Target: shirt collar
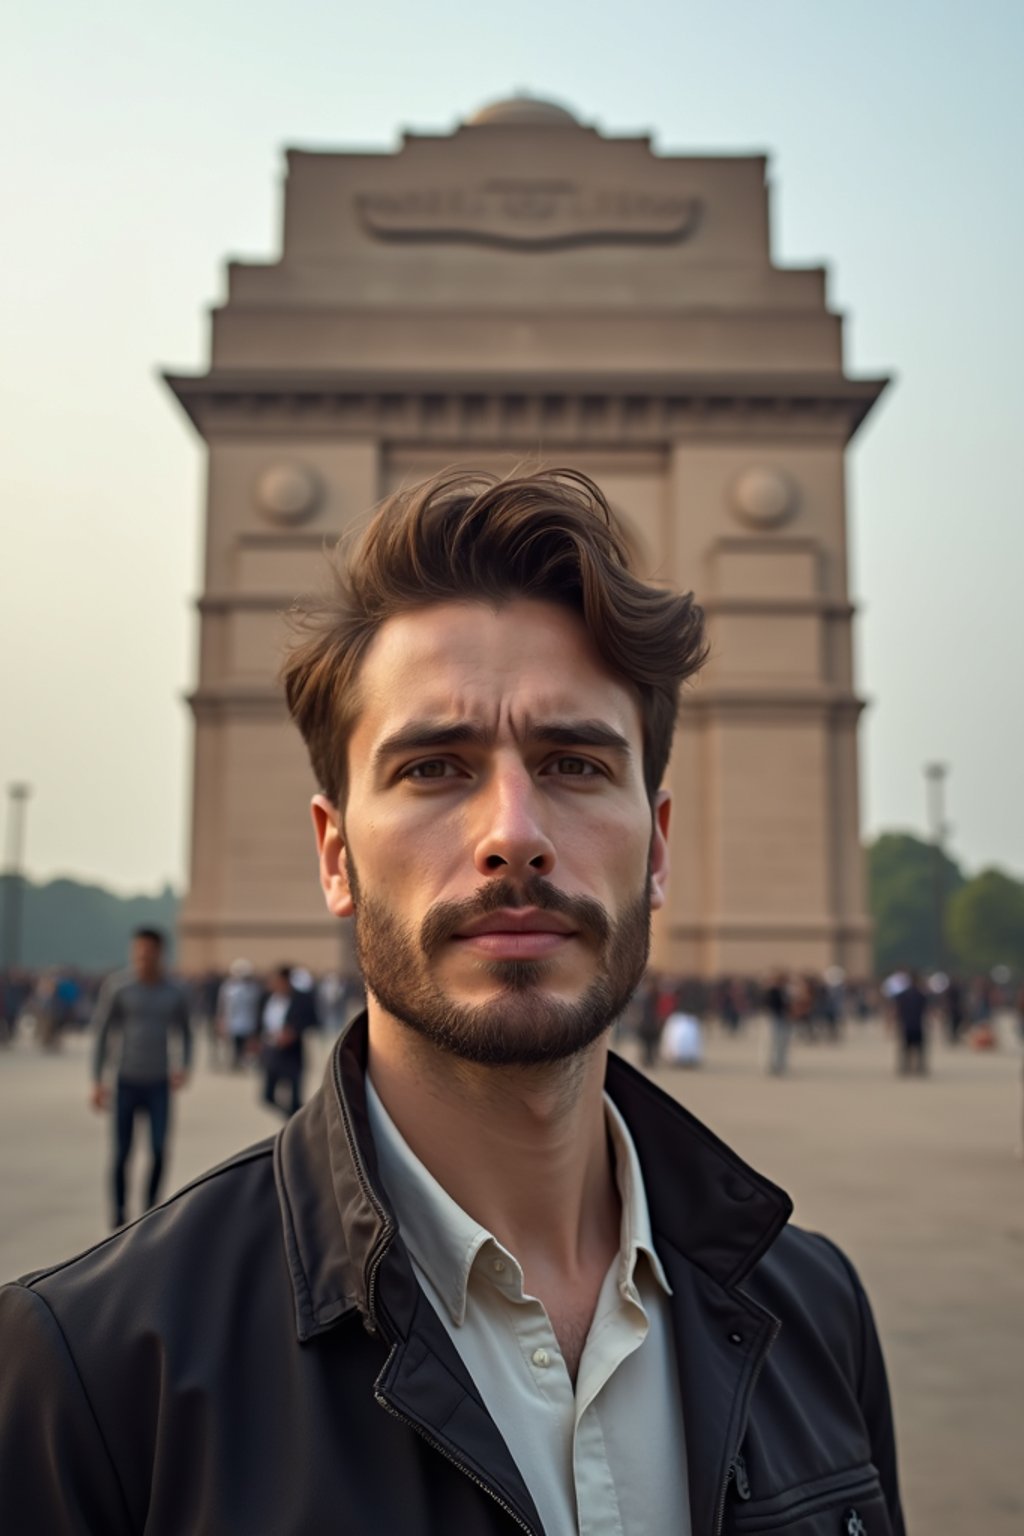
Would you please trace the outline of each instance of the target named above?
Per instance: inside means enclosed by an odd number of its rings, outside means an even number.
[[[614,1155],[616,1178],[621,1204],[619,1271],[620,1290],[623,1285],[632,1285],[638,1254],[646,1255],[656,1282],[667,1295],[673,1294],[663,1267],[655,1248],[643,1176],[637,1152],[624,1118],[606,1092],[604,1098],[606,1124]]]
[[[380,1179],[391,1202],[403,1241],[416,1265],[424,1272],[457,1327],[464,1324],[470,1278],[481,1251],[486,1248],[492,1259],[501,1258],[511,1271],[521,1273],[517,1259],[453,1200],[412,1151],[387,1112],[367,1072],[365,1081],[368,1120],[376,1150]],[[654,1246],[647,1201],[639,1159],[625,1121],[606,1093],[604,1103],[607,1132],[612,1145],[621,1207],[620,1243],[617,1280],[620,1293],[636,1301],[634,1277],[639,1254],[646,1255],[654,1280],[668,1295],[672,1292]]]

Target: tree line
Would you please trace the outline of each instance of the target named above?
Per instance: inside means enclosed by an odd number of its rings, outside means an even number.
[[[869,907],[875,926],[875,972],[882,976],[905,964],[922,969],[981,974],[1004,965],[1018,976],[1024,975],[1024,882],[997,868],[987,868],[968,879],[958,861],[910,833],[882,833],[867,849]]]

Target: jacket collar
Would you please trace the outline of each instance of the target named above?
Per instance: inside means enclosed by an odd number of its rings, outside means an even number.
[[[330,1056],[322,1087],[280,1133],[275,1147],[275,1168],[300,1341],[315,1335],[356,1310],[371,1333],[379,1329],[407,1336],[419,1289],[380,1184],[366,1107],[367,1019],[363,1013],[343,1032]],[[614,1054],[610,1056],[605,1087],[630,1129],[640,1161],[656,1246],[667,1245],[721,1287],[733,1291],[770,1246],[792,1213],[790,1198],[742,1160],[672,1098]]]
[[[403,1242],[420,1274],[427,1278],[455,1328],[464,1326],[474,1276],[486,1286],[492,1284],[492,1265],[505,1271],[501,1289],[523,1298],[523,1273],[517,1257],[500,1243],[491,1231],[456,1203],[413,1152],[387,1112],[369,1075],[365,1081],[368,1116],[375,1145],[379,1175],[392,1204]],[[618,1255],[619,1287],[631,1285],[641,1254],[646,1256],[655,1283],[666,1293],[672,1294],[653,1240],[639,1159],[621,1113],[606,1095],[604,1102],[606,1134],[611,1147],[621,1206]]]

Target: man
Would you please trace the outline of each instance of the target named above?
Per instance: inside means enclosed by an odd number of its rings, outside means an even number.
[[[645,972],[651,910],[664,904],[670,798],[662,788],[682,683],[704,658],[703,618],[691,599],[645,585],[631,572],[625,541],[596,486],[566,470],[491,482],[450,475],[384,502],[325,603],[308,609],[285,672],[286,692],[322,790],[312,800],[322,884],[330,913],[354,920],[369,1009],[340,1036],[319,1091],[272,1143],[244,1153],[102,1248],[2,1293],[0,1393],[9,1450],[0,1479],[3,1531],[344,1533],[348,1536],[708,1535],[741,1531],[902,1533],[886,1380],[867,1302],[848,1262],[827,1242],[786,1226],[791,1202],[644,1077],[608,1053],[609,1029]]]
[[[217,1033],[231,1044],[231,1070],[241,1071],[248,1050],[258,1034],[262,989],[249,961],[239,957],[230,964],[228,976],[220,986],[216,1006]]]
[[[790,1016],[790,1004],[787,974],[781,969],[774,973],[764,995],[765,1008],[768,1015],[770,1027],[770,1051],[768,1071],[770,1075],[783,1076],[787,1070],[792,1028]]]
[[[907,984],[895,994],[892,1005],[895,1013],[899,1037],[898,1063],[897,1070],[900,1075],[925,1075],[927,1070],[926,1057],[925,1024],[930,1000],[921,983],[920,972],[912,968],[907,974]]]
[[[955,1046],[960,1042],[965,1020],[963,986],[959,976],[953,975],[948,980],[942,1000],[945,1008],[948,1039],[950,1044]]]
[[[315,1002],[322,1027],[327,1038],[332,1041],[338,1036],[347,1018],[350,998],[349,979],[337,971],[328,971],[321,978],[316,988]]]
[[[671,1013],[665,1023],[660,1044],[660,1058],[667,1065],[685,1068],[698,1068],[703,1062],[703,1032],[700,1018],[695,1014],[677,1009]]]
[[[315,1027],[316,1018],[311,989],[296,986],[291,966],[281,965],[271,973],[268,989],[260,1003],[258,1015],[264,1073],[263,1102],[288,1117],[298,1111],[302,1103],[301,1084],[303,1065],[303,1037],[306,1029]],[[279,1092],[283,1087],[286,1097],[282,1104]]]
[[[92,1068],[91,1106],[104,1111],[111,1105],[111,1090],[103,1078],[117,1039],[114,1092],[113,1227],[120,1228],[126,1221],[126,1178],[136,1116],[141,1112],[149,1121],[152,1160],[149,1174],[146,1209],[156,1204],[163,1173],[170,1112],[170,1094],[185,1085],[192,1062],[192,1031],[185,991],[166,976],[163,966],[164,937],[158,929],[140,927],[133,936],[131,971],[110,977],[101,990],[92,1023],[95,1034]],[[171,1066],[169,1038],[175,1031],[178,1036],[177,1065]]]
[[[648,1070],[652,1070],[657,1066],[659,1048],[664,1022],[660,1007],[660,985],[657,976],[651,974],[636,995],[639,1013],[636,1033],[640,1044],[642,1065]]]

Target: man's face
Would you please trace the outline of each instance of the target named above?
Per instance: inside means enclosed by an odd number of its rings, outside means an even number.
[[[132,940],[132,966],[137,977],[143,981],[151,981],[159,974],[161,962],[161,947],[151,939],[139,936]]]
[[[497,609],[478,603],[440,605],[394,618],[383,625],[364,659],[359,678],[361,712],[349,743],[349,789],[342,828],[337,813],[321,795],[313,803],[328,907],[339,917],[354,912],[358,952],[369,991],[384,1010],[454,1054],[476,1061],[509,1064],[561,1059],[591,1044],[625,1005],[645,969],[651,907],[661,904],[666,865],[667,797],[661,797],[654,817],[644,788],[640,714],[630,688],[606,669],[579,618],[557,605],[520,599]]]

